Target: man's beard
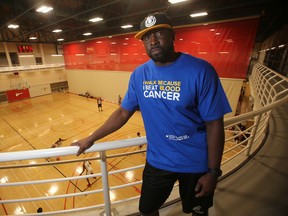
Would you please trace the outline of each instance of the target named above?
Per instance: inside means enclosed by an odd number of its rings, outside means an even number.
[[[147,55],[155,62],[157,62],[164,63],[169,62],[171,53],[173,53],[173,46],[165,47],[167,48],[159,47],[158,46],[156,47],[162,51],[156,54],[152,54],[151,50],[154,48],[152,48],[148,53],[147,51]]]

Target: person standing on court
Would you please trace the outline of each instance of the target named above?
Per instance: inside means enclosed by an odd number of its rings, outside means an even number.
[[[120,106],[122,102],[122,98],[121,95],[118,95],[118,105]]]
[[[223,116],[232,111],[215,69],[204,60],[174,50],[175,33],[170,19],[165,13],[157,12],[148,15],[140,24],[140,30],[134,37],[142,40],[147,54],[151,59],[135,69],[130,78],[128,89],[120,107],[110,116],[104,124],[88,137],[71,144],[79,147],[77,155],[83,153],[94,144],[94,142],[119,129],[126,123],[136,110],[140,108],[146,133],[147,145],[146,163],[143,172],[143,180],[139,205],[139,211],[145,216],[159,216],[159,208],[164,204],[173,188],[174,184],[178,179],[180,195],[182,202],[183,212],[192,214],[194,216],[208,216],[208,210],[213,204],[213,199],[218,177],[222,175],[220,167],[224,145],[224,131]]]
[[[98,109],[99,113],[101,111],[103,111],[102,108],[102,101],[101,97],[98,97],[97,100]]]
[[[65,139],[60,138],[53,144],[52,144],[51,148],[60,147],[62,147],[62,142],[67,140]]]
[[[89,175],[94,174],[93,171],[91,164],[91,162],[89,161],[84,161],[82,165],[82,172],[79,174],[82,175],[84,171],[86,171],[86,175]],[[86,178],[88,185],[86,186],[90,187],[91,185],[90,180],[89,182],[89,178]],[[95,179],[96,179],[96,177],[92,177]]]
[[[52,144],[50,148],[55,148],[62,147],[62,142],[67,140],[65,139],[60,138],[53,144]],[[60,159],[60,157],[56,157],[56,160],[59,161]],[[50,159],[51,158],[47,158],[48,162]]]

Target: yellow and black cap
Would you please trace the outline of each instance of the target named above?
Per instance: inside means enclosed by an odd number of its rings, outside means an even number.
[[[156,12],[151,14],[150,14],[144,18],[140,25],[140,30],[134,37],[137,39],[142,39],[143,35],[150,31],[154,29],[161,28],[165,28],[172,29],[172,24],[170,18],[163,12]]]

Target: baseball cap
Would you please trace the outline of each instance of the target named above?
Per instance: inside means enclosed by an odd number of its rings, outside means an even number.
[[[157,12],[147,15],[141,23],[140,26],[140,30],[134,37],[137,39],[142,39],[143,35],[150,31],[154,29],[161,28],[167,28],[172,29],[172,24],[170,18],[163,12]]]

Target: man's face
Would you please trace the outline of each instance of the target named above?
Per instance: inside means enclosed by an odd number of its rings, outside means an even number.
[[[152,30],[146,33],[142,38],[147,55],[151,58],[154,62],[165,63],[170,60],[169,59],[170,55],[174,52],[174,33],[171,29],[161,28],[163,29],[158,29]]]

